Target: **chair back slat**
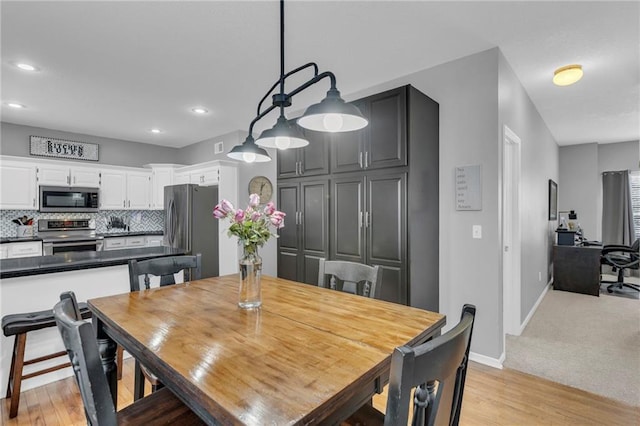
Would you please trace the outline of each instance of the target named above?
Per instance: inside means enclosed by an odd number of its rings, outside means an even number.
[[[385,426],[407,424],[411,399],[411,390],[417,387],[414,400],[413,425],[425,426],[438,425],[458,425],[470,346],[476,307],[472,305],[464,305],[461,320],[458,325],[443,335],[414,348],[406,346],[396,348],[392,355]],[[437,381],[437,391],[433,392]]]
[[[176,283],[173,275],[184,270],[184,281],[200,279],[202,274],[202,263],[201,254],[190,256],[173,256],[150,259],[142,261],[130,260],[129,265],[130,287],[131,291],[140,291],[140,276],[144,276],[144,285],[146,289],[150,289],[150,276],[155,276],[160,277],[160,286],[172,285]]]
[[[349,292],[368,297],[375,298],[379,298],[382,282],[382,269],[378,266],[371,266],[354,262],[340,261],[328,261],[320,258],[319,262],[318,285],[322,287]],[[329,280],[327,282],[327,276],[329,276]]]
[[[61,300],[54,306],[54,317],[70,359],[83,402],[88,423],[93,426],[117,426],[116,412],[100,357],[98,347],[91,324],[82,320],[75,297],[71,291],[61,295]]]

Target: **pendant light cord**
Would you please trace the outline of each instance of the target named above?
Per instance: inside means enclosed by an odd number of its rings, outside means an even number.
[[[284,24],[284,0],[280,0],[280,63],[281,67],[280,82],[280,93],[283,98],[284,96],[284,86],[285,75],[284,44],[284,33],[285,29]],[[280,112],[281,116],[284,116],[284,106],[282,103],[280,106]]]

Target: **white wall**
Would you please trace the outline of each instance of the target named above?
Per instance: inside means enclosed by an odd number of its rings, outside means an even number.
[[[599,241],[601,234],[601,198],[601,182],[598,172],[598,147],[597,143],[562,146],[559,151],[560,178],[558,184],[558,201],[559,211],[567,211],[574,210],[577,215],[577,221],[580,225],[586,238]]]
[[[93,136],[37,127],[26,126],[4,122],[0,122],[0,154],[23,157],[31,157],[29,153],[29,136],[33,135],[54,138],[99,144],[99,162],[60,159],[60,161],[71,161],[88,165],[97,163],[124,166],[141,167],[145,164],[154,163],[178,163],[179,150],[175,148],[165,147],[154,145]]]
[[[557,144],[536,108],[501,52],[499,56],[499,119],[498,123],[499,132],[505,124],[521,138],[520,214],[521,242],[521,281],[520,285],[521,303],[521,324],[526,318],[544,290],[551,276],[552,249],[555,239],[554,231],[558,222],[548,220],[548,179],[558,182],[559,178],[558,163],[559,149]],[[502,157],[502,143],[500,143],[500,157]]]
[[[559,154],[560,171],[559,194],[559,210],[575,210],[578,216],[577,221],[583,229],[586,237],[591,240],[601,240],[602,236],[602,173],[606,171],[631,170],[640,170],[640,141],[626,141],[626,142],[599,144],[595,142],[591,143],[566,146],[560,147]]]

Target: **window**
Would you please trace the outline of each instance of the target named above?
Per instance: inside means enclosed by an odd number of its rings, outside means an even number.
[[[634,226],[635,230],[636,238],[640,238],[640,171],[629,171],[629,178],[631,189],[631,199],[633,214]]]

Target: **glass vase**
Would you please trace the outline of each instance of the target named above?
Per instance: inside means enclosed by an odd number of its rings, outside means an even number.
[[[262,260],[257,251],[257,245],[243,245],[243,255],[239,262],[240,275],[239,290],[239,297],[238,306],[243,309],[255,309],[260,307],[262,303],[261,294],[261,280]]]

